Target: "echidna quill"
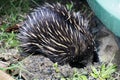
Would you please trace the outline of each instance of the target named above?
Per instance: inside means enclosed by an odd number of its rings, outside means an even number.
[[[24,23],[19,30],[20,32],[18,37],[21,43],[21,48],[24,52],[29,53],[39,53],[47,57],[52,61],[62,65],[68,63],[71,65],[72,63],[74,66],[74,63],[80,66],[86,65],[87,63],[97,61],[95,58],[97,54],[95,48],[95,44],[92,35],[89,30],[88,27],[88,21],[84,18],[82,16],[79,12],[70,11],[64,6],[58,3],[56,4],[52,4],[52,5],[47,3],[47,4],[44,5],[33,10],[33,12],[28,15],[26,21],[25,19]]]

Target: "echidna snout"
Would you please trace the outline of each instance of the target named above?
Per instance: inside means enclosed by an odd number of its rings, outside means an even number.
[[[72,64],[76,63],[77,64],[81,63],[86,64],[94,59],[94,55],[96,54],[94,41],[92,37],[92,35],[89,31],[88,27],[88,22],[85,18],[84,19],[80,13],[75,13],[77,12],[66,10],[68,9],[64,6],[58,3],[56,4],[51,4],[53,5],[47,4],[46,4],[42,6],[35,9],[34,10],[34,11],[30,13],[22,26],[19,31],[20,31],[19,35],[18,37],[21,43],[21,48],[24,52],[29,53],[38,53],[47,57],[54,62],[58,62],[60,64],[64,64],[68,63]]]

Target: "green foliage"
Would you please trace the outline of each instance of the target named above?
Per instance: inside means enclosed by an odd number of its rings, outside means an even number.
[[[17,47],[19,43],[19,42],[16,38],[16,34],[14,32],[8,33],[4,32],[4,30],[5,29],[1,28],[2,32],[0,33],[1,37],[0,35],[0,41],[1,41],[5,44],[1,47],[4,48],[6,48]]]
[[[4,24],[0,25],[0,42],[4,43],[4,45],[2,45],[2,48],[9,48],[18,46],[19,43],[17,39],[16,38],[16,34],[14,32],[8,33],[5,32],[5,30],[9,27],[14,25],[23,20],[24,16],[23,18],[23,13],[28,11],[30,7],[29,6],[29,0],[6,0],[8,1],[1,0],[0,3],[0,16],[2,16],[2,19],[3,23]]]
[[[87,79],[86,75],[82,74],[81,74],[77,71],[75,71],[72,78],[70,79],[73,80],[87,80]]]
[[[73,8],[73,3],[71,2],[72,3],[67,3],[66,6],[68,10],[72,10]]]
[[[1,21],[5,22],[1,25],[4,25],[2,26],[7,25],[7,27],[13,26],[14,25],[23,20],[24,16],[24,14],[26,11],[27,13],[30,8],[29,5],[29,0],[5,0],[7,1],[2,0],[1,2],[0,0],[0,16],[3,20]]]
[[[58,67],[58,63],[54,63],[53,67],[54,67],[56,72],[59,73],[60,71]]]
[[[11,14],[11,12],[16,13],[18,13],[22,11],[27,11],[29,8],[29,0],[5,0],[7,1],[1,0],[0,3],[0,12],[1,10],[0,14],[6,15],[7,14]]]
[[[101,80],[105,80],[110,78],[112,73],[114,73],[116,70],[117,66],[115,65],[108,65],[102,64],[98,70],[94,67],[93,66],[91,67],[92,71],[91,76],[93,76],[95,78],[99,78]]]

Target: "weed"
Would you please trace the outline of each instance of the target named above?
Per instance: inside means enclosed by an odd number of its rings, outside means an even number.
[[[0,5],[0,10],[1,10],[0,14],[5,15],[7,14],[10,15],[12,11],[14,13],[19,13],[28,11],[29,9],[29,0],[8,0],[6,1],[0,1],[1,2]]]
[[[0,35],[0,41],[3,41],[4,45],[2,45],[2,48],[8,48],[17,47],[19,43],[19,42],[16,38],[16,34],[14,32],[8,33],[5,32],[3,28],[1,28],[2,32],[0,33],[1,37]]]
[[[55,68],[55,72],[59,73],[60,71],[58,67],[58,63],[54,63],[53,67]]]
[[[73,8],[73,2],[69,3],[66,4],[67,9],[71,11]]]
[[[1,28],[4,28],[5,29],[18,23],[19,22],[23,21],[24,17],[25,14],[23,13],[28,12],[29,8],[30,10],[29,4],[29,0],[8,0],[4,3],[4,1],[0,1],[0,15],[2,19],[3,24],[0,26],[1,27],[2,26],[6,26]],[[2,4],[3,2],[4,4]]]
[[[105,80],[110,78],[113,72],[114,73],[116,70],[117,66],[112,64],[113,65],[108,65],[102,64],[98,70],[94,67],[92,65],[91,67],[92,71],[91,76],[92,76],[97,79],[98,78],[100,80]]]

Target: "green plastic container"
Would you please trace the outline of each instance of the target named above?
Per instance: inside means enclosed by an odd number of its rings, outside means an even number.
[[[89,5],[95,13],[98,18],[104,23],[102,24],[105,24],[107,28],[113,32],[115,34],[120,37],[120,0],[87,0],[87,1]]]

